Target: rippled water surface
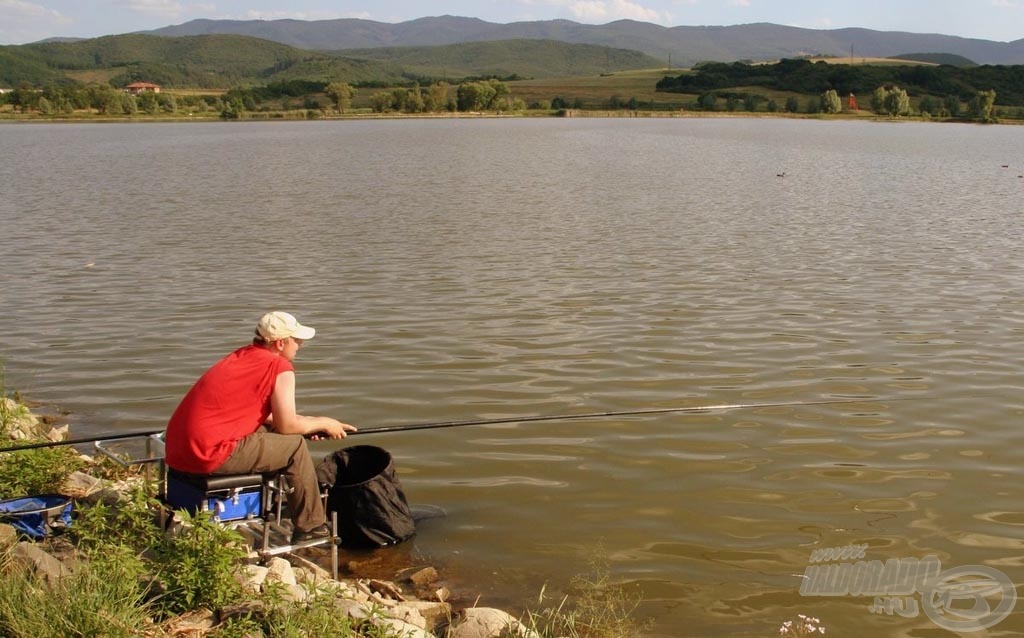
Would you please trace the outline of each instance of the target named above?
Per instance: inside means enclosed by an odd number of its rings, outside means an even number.
[[[0,127],[0,329],[7,384],[33,399],[71,411],[76,435],[160,428],[192,381],[221,355],[248,341],[255,321],[268,308],[288,309],[320,331],[299,358],[299,408],[363,426],[728,404],[786,403],[799,405],[494,425],[355,437],[391,450],[412,503],[441,507],[448,516],[425,522],[405,551],[437,566],[455,583],[483,593],[479,604],[514,607],[532,601],[544,584],[558,592],[597,555],[607,558],[612,579],[642,596],[641,614],[655,618],[651,636],[770,636],[799,612],[820,617],[832,635],[950,636],[928,619],[870,614],[868,598],[800,596],[801,577],[814,549],[866,542],[871,560],[937,555],[946,567],[986,564],[1024,585],[1020,378],[1024,347],[1022,244],[1024,127],[763,120],[560,120],[556,119],[133,125],[13,125]],[[991,630],[1005,636],[1024,631],[1024,615],[1015,613]]]

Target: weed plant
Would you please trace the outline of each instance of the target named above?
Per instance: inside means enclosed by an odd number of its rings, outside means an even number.
[[[596,558],[591,564],[591,573],[572,578],[571,587],[574,596],[563,596],[554,607],[544,607],[539,611],[527,611],[523,624],[544,638],[623,638],[640,636],[650,628],[650,621],[638,620],[634,616],[641,601],[640,596],[631,594],[624,586],[612,583],[606,559]],[[546,598],[546,586],[539,594],[538,605],[544,606]]]
[[[156,553],[155,567],[157,576],[165,583],[167,590],[161,606],[171,612],[178,613],[205,606],[214,609],[241,601],[243,594],[242,586],[233,575],[246,553],[244,538],[236,531],[225,527],[212,520],[209,512],[198,512],[194,517],[180,511],[174,514],[183,524],[181,531],[161,544]]]
[[[279,583],[265,583],[263,591],[259,598],[260,607],[247,615],[231,619],[219,626],[211,636],[215,638],[248,638],[254,636],[262,636],[266,638],[304,638],[311,635],[320,638],[349,638],[368,635],[358,632],[354,622],[345,615],[339,614],[334,593],[327,591],[314,591],[305,603],[299,604],[287,601],[285,587]]]

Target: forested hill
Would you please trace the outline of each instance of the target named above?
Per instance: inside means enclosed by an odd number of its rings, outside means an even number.
[[[630,20],[621,20],[602,25],[582,24],[566,20],[531,21],[500,24],[459,16],[439,16],[418,19],[394,24],[360,19],[346,19],[315,21],[285,20],[197,20],[148,32],[156,35],[173,36],[208,34],[237,34],[253,36],[311,50],[422,46],[514,39],[543,39],[579,44],[591,44],[639,51],[679,67],[687,67],[703,61],[773,60],[806,56],[833,56],[890,57],[909,52],[931,52],[957,54],[981,64],[1024,64],[1024,39],[1008,43],[935,34],[878,31],[858,28],[815,30],[764,23],[724,26],[682,26],[670,27]]]
[[[0,85],[17,86],[23,83],[38,86],[72,82],[75,77],[104,77],[116,85],[142,80],[170,87],[218,88],[256,81],[345,77],[349,81],[401,79],[399,75],[377,62],[346,59],[308,51],[256,38],[229,35],[168,38],[145,35],[121,35],[69,42],[50,42],[0,48],[0,57],[5,63],[0,68]]]
[[[760,65],[711,63],[701,66],[696,72],[665,78],[657,83],[657,89],[661,91],[687,93],[703,93],[733,89],[739,87],[763,87],[777,90],[816,95],[832,89],[840,95],[868,95],[881,86],[896,85],[912,95],[957,96],[965,100],[980,91],[995,90],[997,104],[1017,106],[1024,105],[1024,66],[983,66],[966,68],[947,66],[881,66],[832,64],[802,60],[784,60],[778,63]]]
[[[423,47],[388,47],[334,51],[334,55],[400,65],[406,73],[426,77],[492,76],[501,77],[517,76],[535,78],[590,76],[619,71],[658,68],[664,65],[661,61],[636,51],[583,44],[570,44],[549,40],[527,40],[521,39]]]
[[[341,81],[357,85],[403,84],[415,80],[430,81],[440,79],[455,81],[468,77],[560,77],[656,67],[659,61],[634,51],[550,41],[503,41],[444,46],[333,52],[310,51],[248,36],[232,35],[213,35],[173,37],[133,34],[74,41],[50,42],[0,47],[0,86],[18,86],[23,83],[39,86],[67,83],[84,78],[107,80],[119,86],[139,79],[169,87],[219,88],[276,81],[305,80],[323,82]]]

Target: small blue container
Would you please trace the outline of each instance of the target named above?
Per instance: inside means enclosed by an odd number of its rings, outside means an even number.
[[[50,494],[24,497],[0,501],[0,522],[8,523],[24,536],[38,540],[71,526],[73,501],[69,498],[61,495]]]

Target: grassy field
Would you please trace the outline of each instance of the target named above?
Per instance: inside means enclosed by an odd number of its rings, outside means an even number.
[[[653,102],[657,108],[679,108],[695,99],[692,95],[655,92],[655,84],[667,75],[679,75],[684,70],[664,68],[634,71],[625,71],[597,76],[564,78],[555,78],[513,81],[508,83],[513,95],[523,100],[528,104],[541,101],[550,101],[558,96],[571,103],[578,98],[588,104],[604,104],[613,97],[626,101],[634,97],[645,105]]]
[[[635,96],[642,109],[652,108],[656,110],[677,110],[689,106],[698,98],[697,94],[672,93],[655,91],[657,82],[666,76],[674,77],[689,71],[685,69],[665,69],[626,71],[603,75],[579,78],[559,78],[515,81],[508,83],[513,95],[524,100],[528,105],[535,102],[550,101],[557,96],[571,104],[578,98],[588,107],[601,107],[614,97],[625,103]],[[752,87],[734,87],[728,92],[737,93],[753,93],[777,102],[780,109],[788,98],[797,97],[803,105],[808,97],[801,94],[756,86]]]

